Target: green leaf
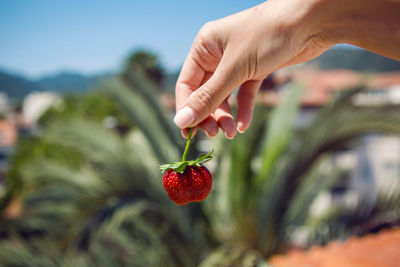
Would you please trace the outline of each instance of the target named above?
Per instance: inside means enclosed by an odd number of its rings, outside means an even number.
[[[147,137],[152,147],[160,162],[167,162],[179,157],[180,151],[176,141],[170,137],[169,130],[164,125],[171,120],[167,118],[162,118],[162,122],[159,114],[157,116],[157,110],[152,109],[152,107],[148,105],[146,101],[141,94],[136,91],[129,91],[123,83],[117,80],[105,82],[103,85],[118,102],[127,115],[143,132]]]
[[[187,166],[196,166],[201,167],[203,163],[205,163],[211,160],[212,160],[212,154],[214,151],[213,149],[212,151],[202,156],[195,160],[187,161],[174,162],[160,165],[160,169],[162,173],[170,169],[174,170],[176,172],[183,173],[185,170]]]
[[[279,105],[274,109],[268,122],[268,130],[267,130],[264,138],[265,142],[261,158],[262,166],[254,181],[254,188],[261,188],[268,178],[274,165],[279,157],[284,152],[292,138],[293,134],[293,123],[296,117],[300,102],[304,90],[301,86],[293,84],[289,86]]]

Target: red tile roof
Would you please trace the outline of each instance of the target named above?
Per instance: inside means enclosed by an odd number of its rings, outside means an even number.
[[[305,252],[299,251],[292,251],[285,255],[281,255],[275,256],[270,259],[270,263],[275,267],[306,267],[358,267],[396,267],[400,266],[400,228],[380,232],[376,234],[372,234],[359,238],[352,238],[344,242],[335,241],[324,247],[313,247]]]
[[[9,122],[5,120],[0,120],[0,147],[10,147],[15,145],[17,141],[18,135],[17,136],[17,131],[15,126]]]
[[[349,70],[329,70],[331,71],[308,69],[298,69],[290,71],[279,72],[272,77],[278,85],[289,81],[304,85],[307,90],[303,96],[302,103],[303,106],[319,106],[323,105],[329,101],[334,91],[343,90],[360,86],[373,89],[380,89],[387,88],[393,85],[400,85],[400,71],[396,72],[367,74]],[[275,105],[279,100],[278,94],[272,90],[261,90],[259,97],[259,102],[266,105]]]

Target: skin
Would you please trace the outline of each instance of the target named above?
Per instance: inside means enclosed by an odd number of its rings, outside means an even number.
[[[215,136],[221,128],[227,138],[233,138],[238,132],[243,132],[249,127],[252,120],[255,97],[263,79],[273,72],[283,67],[308,61],[318,56],[335,44],[346,43],[358,46],[385,56],[400,60],[400,0],[270,0],[259,5],[236,14],[205,24],[198,33],[182,68],[176,87],[176,105],[177,115],[174,122],[182,129],[182,133],[185,138],[189,127],[202,128],[210,138]],[[235,88],[239,88],[237,95],[237,122],[235,122],[227,100]],[[187,109],[191,109],[189,119]],[[178,113],[184,107],[185,112]]]

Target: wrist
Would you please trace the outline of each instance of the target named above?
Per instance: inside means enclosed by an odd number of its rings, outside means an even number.
[[[333,1],[329,0],[314,0],[311,6],[309,13],[311,27],[314,31],[314,35],[318,41],[318,42],[333,45],[340,43],[352,43],[356,42],[356,34],[361,34],[360,29],[356,30],[359,25],[361,20],[368,21],[367,19],[361,19],[362,13],[359,6],[358,0],[349,1],[343,0],[337,0]]]
[[[304,31],[303,32],[304,36],[306,36],[306,40],[311,42],[321,48],[328,48],[336,44],[340,43],[341,36],[341,25],[335,17],[337,13],[331,6],[339,1],[323,0],[300,0],[300,6],[302,6],[304,14],[301,19]]]
[[[316,42],[322,45],[333,45],[341,43],[346,43],[361,47],[383,55],[399,59],[400,57],[399,47],[400,39],[400,18],[399,14],[400,10],[400,1],[382,0],[354,0],[350,1],[342,0],[314,0],[308,13],[310,24],[315,26],[309,26],[313,29]]]
[[[329,10],[330,2],[334,2],[336,1],[324,0],[269,0],[263,3],[268,9],[278,11],[274,18],[280,22],[281,28],[290,33],[290,39],[297,41],[299,45],[304,47],[309,45],[310,42],[321,48],[328,48],[339,42],[338,41],[338,36],[336,36],[334,28],[338,25],[334,23],[334,19],[331,19],[332,15]],[[270,7],[275,4],[275,7]]]

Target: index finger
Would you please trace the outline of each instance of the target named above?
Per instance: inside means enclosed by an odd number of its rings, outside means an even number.
[[[192,49],[185,61],[179,76],[175,89],[176,107],[177,112],[182,106],[182,105],[189,96],[194,91],[199,87],[200,87],[206,73],[205,69],[203,69],[193,57]]]

